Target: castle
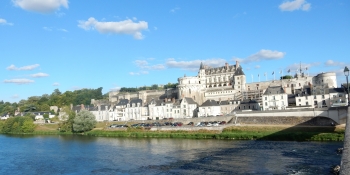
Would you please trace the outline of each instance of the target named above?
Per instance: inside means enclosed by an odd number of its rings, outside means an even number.
[[[185,76],[178,78],[178,87],[162,91],[152,90],[148,90],[130,93],[109,92],[109,104],[104,104],[98,101],[92,100],[93,105],[89,110],[94,113],[98,121],[109,120],[116,120],[120,121],[131,120],[138,120],[170,118],[204,117],[230,114],[235,111],[268,110],[283,110],[295,108],[314,108],[329,107],[337,105],[344,105],[347,101],[346,93],[340,88],[336,88],[337,85],[336,74],[332,72],[325,73],[321,73],[315,76],[308,76],[302,71],[301,66],[297,73],[289,79],[253,82],[247,84],[245,73],[237,60],[236,65],[230,65],[227,63],[221,67],[212,68],[202,63],[199,66],[199,71],[197,76]]]

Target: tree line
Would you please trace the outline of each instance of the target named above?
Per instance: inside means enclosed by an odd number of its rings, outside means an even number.
[[[13,116],[18,108],[20,109],[20,112],[46,112],[50,111],[50,106],[57,106],[60,108],[66,106],[70,106],[70,104],[77,105],[81,104],[88,105],[91,103],[91,99],[101,100],[100,99],[108,98],[108,94],[102,95],[102,87],[95,89],[84,89],[72,91],[68,91],[61,93],[59,89],[55,89],[51,94],[44,94],[41,96],[32,96],[27,98],[27,100],[20,100],[17,104],[16,102],[12,103],[8,102],[0,101],[0,115],[7,114]]]
[[[170,88],[176,88],[178,84],[179,83],[170,83],[169,81],[169,83],[163,86],[160,86],[156,84],[154,84],[150,86],[134,87],[124,87],[120,88],[119,92],[136,92],[144,90],[162,90]]]

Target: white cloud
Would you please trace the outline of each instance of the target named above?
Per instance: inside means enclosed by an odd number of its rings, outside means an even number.
[[[21,84],[25,84],[34,83],[34,80],[26,79],[11,79],[7,80],[8,79],[4,80],[4,83],[8,83]]]
[[[0,18],[0,25],[8,25],[12,26],[14,24],[12,23],[7,22],[7,20]]]
[[[59,86],[61,85],[57,82],[53,83],[53,86]]]
[[[255,69],[259,69],[261,66],[260,65],[256,65],[255,68]]]
[[[9,66],[5,69],[10,70],[32,70],[40,66],[39,64],[30,65],[21,67],[16,67],[16,66],[12,64],[12,65]]]
[[[29,75],[34,78],[46,77],[50,75],[49,74],[43,73],[38,73],[34,74]]]
[[[62,28],[48,27],[43,27],[44,30],[48,31],[52,32],[50,31],[56,30],[54,31],[68,32],[68,30]]]
[[[129,72],[129,74],[134,76],[135,75],[149,74],[149,72],[147,71],[142,71],[138,72]]]
[[[332,60],[327,60],[325,63],[326,66],[344,66],[347,65],[343,62],[339,62]]]
[[[288,66],[287,67],[285,70],[286,70],[286,73],[289,69],[291,72],[292,73],[294,73],[298,71],[299,72],[301,67],[302,71],[306,71],[306,69],[310,70],[312,67],[316,67],[320,65],[320,63],[316,62],[312,62],[314,63],[295,63]]]
[[[15,94],[10,98],[14,99],[18,99],[19,97],[19,95],[17,94]]]
[[[205,65],[212,67],[217,67],[224,66],[226,62],[226,60],[224,59],[218,58],[203,60],[182,61],[176,61],[175,59],[171,58],[169,58],[166,62],[166,66],[170,68],[179,68],[184,70],[197,71],[199,70],[199,67],[202,62]]]
[[[161,70],[165,69],[165,66],[163,64],[149,65],[148,61],[144,60],[136,60],[135,59],[134,64],[136,64],[136,66],[142,68],[140,69],[155,70]],[[151,58],[147,59],[150,60],[154,60]]]
[[[43,27],[44,30],[48,31],[52,31],[52,28],[50,27]]]
[[[92,17],[90,17],[87,21],[83,21],[83,20],[79,21],[78,27],[82,28],[85,30],[95,29],[101,33],[124,34],[126,34],[133,35],[135,39],[143,39],[144,37],[140,31],[148,29],[148,22],[144,21],[135,22],[130,19],[124,20],[125,21],[113,22],[101,22]]]
[[[129,72],[130,75],[140,75],[140,73],[136,72]]]
[[[279,5],[279,9],[283,11],[291,11],[298,10],[300,9],[304,11],[308,11],[311,7],[311,4],[306,2],[305,0],[295,0],[291,1],[286,1]]]
[[[58,31],[67,32],[69,31],[65,29],[57,29]]]
[[[57,10],[62,6],[66,8],[68,8],[68,0],[12,0],[12,1],[16,7],[17,6],[25,10],[38,12],[43,13],[48,13],[53,12]]]
[[[284,57],[286,53],[284,52],[268,50],[263,49],[258,52],[244,59],[239,58],[235,58],[233,59],[242,63],[259,62],[257,61],[268,60],[276,60],[280,59]]]
[[[177,11],[181,9],[178,7],[175,8],[171,9],[170,11],[171,13],[175,13]]]

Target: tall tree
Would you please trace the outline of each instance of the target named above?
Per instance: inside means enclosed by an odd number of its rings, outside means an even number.
[[[92,130],[95,126],[97,122],[96,121],[95,116],[90,112],[86,110],[81,110],[77,115],[74,120],[73,125],[73,131],[76,132],[83,132]]]

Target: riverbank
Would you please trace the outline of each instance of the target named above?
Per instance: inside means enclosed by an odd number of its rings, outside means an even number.
[[[171,130],[152,130],[149,128],[134,128],[112,129],[108,129],[105,123],[99,123],[94,130],[80,134],[80,135],[102,137],[121,137],[144,138],[174,138],[197,139],[216,139],[239,140],[265,140],[288,141],[343,141],[344,137],[345,125],[340,125],[336,127],[328,126],[302,126],[280,125],[226,125],[224,129],[220,130],[210,129],[210,127],[203,128],[193,127],[197,130],[193,130],[183,129],[186,127],[175,127]],[[42,125],[38,125],[34,132],[31,134],[36,135],[58,135],[75,134],[70,132],[59,132],[57,129],[57,125],[53,124],[46,124]]]

